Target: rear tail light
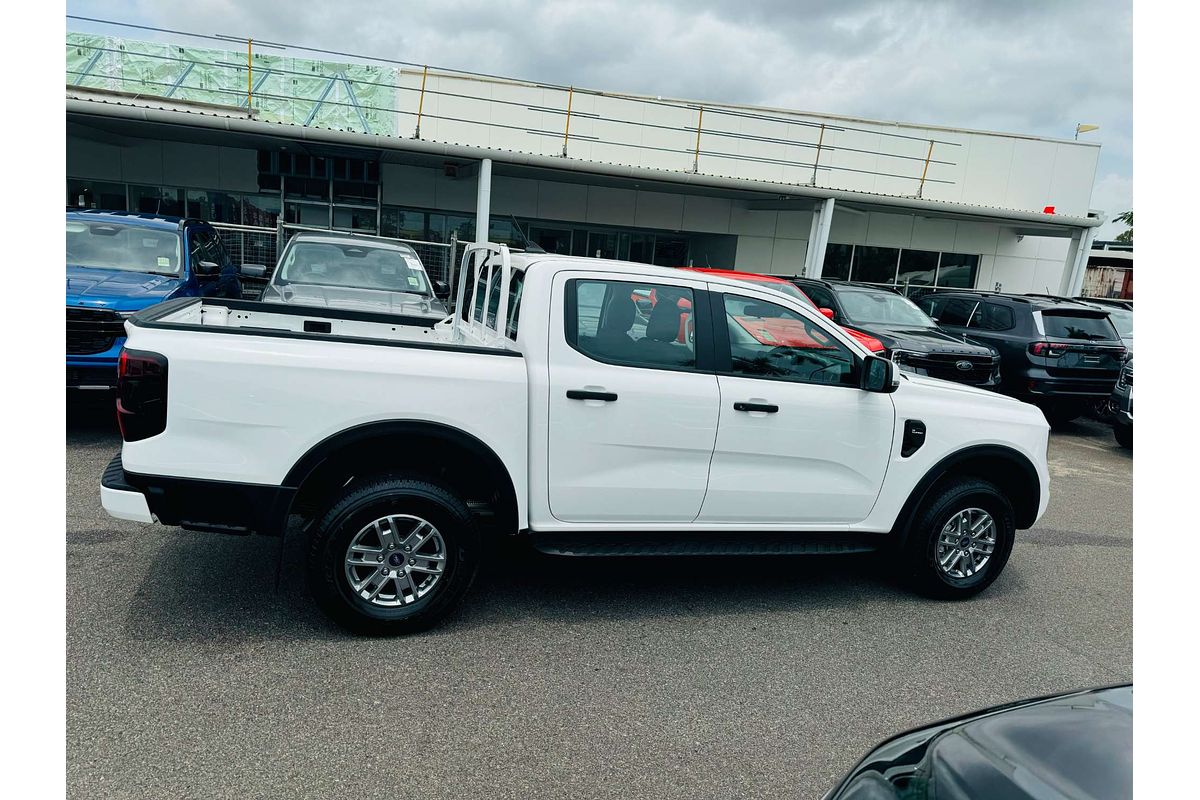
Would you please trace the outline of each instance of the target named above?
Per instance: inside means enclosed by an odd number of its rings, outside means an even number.
[[[1048,342],[1035,342],[1029,345],[1029,352],[1033,355],[1040,357],[1044,357],[1055,358],[1060,357],[1067,351],[1068,347],[1063,345],[1054,345]]]
[[[165,356],[153,352],[122,349],[118,364],[117,397],[117,416],[123,440],[127,442],[137,441],[155,436],[165,430],[167,413],[167,360]]]

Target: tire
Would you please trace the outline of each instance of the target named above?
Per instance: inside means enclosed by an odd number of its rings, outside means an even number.
[[[1133,430],[1132,425],[1115,425],[1113,428],[1114,437],[1119,446],[1126,449],[1133,449]]]
[[[904,555],[910,584],[921,594],[940,599],[964,599],[975,595],[987,588],[1001,573],[1010,555],[1015,535],[1015,521],[1011,504],[995,485],[979,479],[957,479],[937,487],[918,509],[910,527]],[[995,541],[984,565],[968,576],[953,576],[941,567],[939,560],[939,547],[947,525],[965,513],[982,521],[982,516],[974,514],[972,510],[991,516]],[[952,568],[961,562],[961,557],[951,561]],[[985,543],[980,541],[978,545],[981,549]]]
[[[1084,413],[1084,407],[1073,404],[1055,404],[1042,407],[1043,412],[1050,426],[1055,429],[1061,429],[1067,426]]]
[[[481,541],[480,531],[465,502],[448,489],[422,479],[382,475],[354,483],[333,499],[311,535],[308,558],[309,587],[319,607],[335,622],[354,633],[376,636],[408,634],[428,629],[447,615],[462,600],[477,572]],[[375,599],[365,599],[351,582],[351,575],[364,582],[357,587],[367,594],[375,593]],[[357,547],[353,558],[365,560],[348,565],[351,544]],[[390,522],[381,529],[372,523],[379,520]]]

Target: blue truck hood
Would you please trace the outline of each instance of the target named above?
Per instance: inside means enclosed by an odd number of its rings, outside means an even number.
[[[183,281],[178,277],[128,271],[104,269],[66,265],[66,305],[129,311],[140,309],[167,299],[183,285]]]

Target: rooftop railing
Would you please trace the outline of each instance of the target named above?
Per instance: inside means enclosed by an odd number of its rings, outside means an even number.
[[[132,100],[214,104],[213,113],[244,113],[271,122],[536,153],[561,157],[720,176],[920,197],[940,186],[954,185],[958,164],[950,159],[962,143],[877,125],[711,103],[654,98],[546,83],[297,45],[221,35],[209,35],[68,15],[76,23],[161,39],[149,40],[80,32],[67,33],[66,81],[68,89],[118,92]]]

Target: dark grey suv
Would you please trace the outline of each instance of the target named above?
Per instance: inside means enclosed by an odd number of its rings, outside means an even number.
[[[1127,351],[1105,310],[1064,299],[957,290],[931,293],[919,299],[919,307],[938,322],[939,326],[996,348],[1001,355],[1001,391],[1041,407],[1051,425],[1060,425],[1082,415],[1092,404],[1105,401],[1114,388]]]

